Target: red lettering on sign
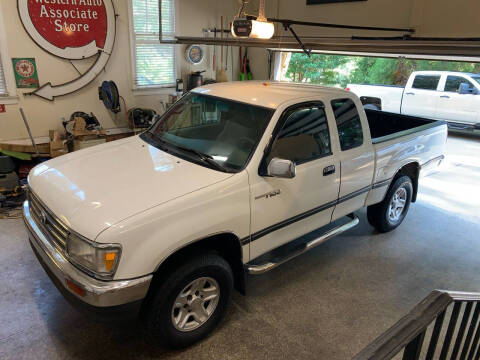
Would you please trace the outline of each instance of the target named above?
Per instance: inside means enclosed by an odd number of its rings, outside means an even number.
[[[95,40],[97,47],[103,49],[106,40],[107,30],[107,16],[105,6],[102,0],[28,0],[28,10],[30,18],[34,26],[43,38],[56,47],[63,49],[67,47],[82,47],[90,43]]]

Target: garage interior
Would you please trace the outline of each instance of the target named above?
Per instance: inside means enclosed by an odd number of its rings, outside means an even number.
[[[479,293],[480,215],[480,131],[451,131],[448,137],[445,162],[438,171],[420,180],[417,201],[401,226],[393,232],[382,234],[369,225],[365,209],[358,211],[359,225],[308,252],[261,276],[248,276],[246,296],[234,291],[231,305],[217,329],[204,340],[183,350],[167,350],[145,342],[138,320],[105,322],[77,311],[65,300],[47,275],[31,250],[20,208],[0,207],[0,359],[61,359],[72,358],[179,359],[188,355],[200,359],[352,359],[381,359],[402,358],[377,346],[366,347],[393,326],[435,289]],[[277,80],[283,53],[303,53],[302,46],[312,53],[480,63],[480,39],[478,35],[479,1],[415,0],[374,0],[312,4],[308,1],[266,0],[266,16],[270,19],[291,19],[298,42],[282,21],[276,23],[275,35],[271,40],[239,39],[217,29],[228,28],[243,1],[187,0],[161,0],[160,12],[156,0],[113,1],[116,17],[115,44],[105,67],[81,88],[50,98],[28,94],[39,87],[19,87],[12,62],[34,58],[38,85],[72,84],[95,65],[95,58],[68,60],[47,52],[26,31],[19,15],[20,1],[6,0],[0,4],[0,155],[11,157],[21,185],[25,185],[27,172],[41,161],[60,156],[69,151],[138,134],[145,130],[126,110],[140,108],[161,115],[177,98],[179,89],[188,89],[200,71],[204,82],[218,78],[215,62],[223,67],[228,81],[237,80],[241,71],[239,48],[248,49],[248,58],[253,80]],[[454,343],[460,338],[458,346],[477,340],[480,328],[473,325],[480,296],[471,295],[446,310],[446,319],[457,316],[450,335],[445,324],[441,334],[454,340],[447,354],[456,359]],[[172,59],[170,70],[159,67],[159,84],[149,84],[138,65],[142,54],[156,66],[147,49],[160,37],[169,50],[164,53]],[[424,332],[410,328],[408,334],[394,332],[388,345],[403,350],[421,337],[420,350],[411,359],[426,358],[428,344],[421,343],[435,332],[433,321]],[[94,115],[98,122],[92,130],[85,129],[86,119],[71,148],[66,145],[64,121],[78,111]],[[155,5],[158,12],[144,15],[156,27],[146,42],[135,31],[135,3],[141,9]],[[115,113],[98,98],[104,81],[114,81],[120,95]],[[353,25],[357,27],[385,28],[389,31],[299,25],[294,22]],[[200,64],[192,64],[185,56],[191,45],[199,45],[204,58]],[[249,1],[246,8],[247,14],[259,14],[259,1]]]

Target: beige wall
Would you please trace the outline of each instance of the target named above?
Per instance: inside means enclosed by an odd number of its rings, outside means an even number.
[[[160,101],[168,101],[168,95],[175,89],[167,89],[152,95],[135,95],[132,89],[132,79],[128,11],[128,0],[113,0],[118,16],[116,41],[113,53],[104,71],[89,85],[75,93],[57,98],[52,102],[33,96],[24,96],[27,90],[17,89],[19,104],[6,105],[7,113],[0,113],[0,140],[20,139],[28,136],[19,112],[19,107],[23,108],[29,121],[34,136],[47,136],[49,129],[61,129],[62,116],[68,119],[73,111],[93,112],[105,128],[123,127],[127,125],[123,111],[116,115],[106,110],[98,98],[97,89],[104,80],[113,80],[117,83],[120,93],[125,99],[128,107],[149,107],[161,112],[163,108]],[[3,15],[9,57],[32,57],[36,59],[40,83],[50,82],[54,85],[74,79],[79,75],[68,61],[57,58],[40,49],[30,38],[24,30],[19,18],[16,6],[17,0],[0,0],[0,10]],[[176,0],[177,24],[178,33],[201,36],[201,28],[209,26],[220,26],[220,14],[232,16],[236,4],[231,0],[226,1],[204,0]],[[196,68],[187,64],[184,58],[185,46],[179,45],[177,51],[178,75],[186,79],[186,74],[191,71],[209,69],[211,65],[211,52],[207,48],[207,60]],[[90,65],[88,60],[75,63],[82,72]],[[210,78],[213,74],[211,68],[206,76]]]
[[[478,37],[480,22],[479,16],[480,12],[480,1],[476,0],[422,0],[420,1],[414,1],[414,11],[412,15],[412,25],[417,26],[419,33],[423,36],[467,37]]]
[[[178,36],[203,36],[202,29],[207,28],[211,29],[216,28],[220,29],[221,25],[221,16],[224,16],[224,26],[226,30],[229,23],[233,20],[234,14],[238,11],[237,4],[237,0],[177,0],[177,20],[178,24],[176,32]],[[182,69],[182,74],[187,74],[193,71],[198,71],[207,70],[203,75],[205,79],[216,79],[216,72],[213,68],[213,60],[214,46],[203,46],[206,56],[202,64],[195,66],[183,61],[181,65]],[[238,49],[233,48],[234,78],[237,78],[238,58]],[[231,68],[231,51],[229,48],[227,77],[230,81],[232,79]],[[216,48],[217,64],[220,60],[221,50],[219,46]],[[179,51],[183,57],[187,46],[179,45]],[[227,50],[225,46],[224,51],[224,62],[225,62]],[[210,34],[209,37],[213,38],[213,34]],[[216,35],[220,38],[220,33]],[[185,76],[184,81],[187,81]]]
[[[266,0],[266,16],[307,21],[383,27],[416,27],[418,36],[428,36],[447,37],[451,36],[466,37],[478,37],[478,15],[480,11],[480,2],[476,0],[401,0],[372,0],[356,2],[338,3],[306,6],[306,0]],[[356,30],[345,30],[294,26],[299,34],[325,36],[338,35],[369,35],[373,32],[360,32]],[[256,14],[258,10],[258,1],[251,1],[248,10],[252,14]],[[387,36],[389,33],[382,32],[377,34]],[[282,34],[283,30],[277,33]]]
[[[365,2],[351,2],[306,6],[306,0],[266,0],[266,16],[288,19],[318,22],[384,27],[414,27],[417,31],[415,36],[434,37],[478,37],[480,6],[480,1],[476,0],[384,0],[369,0]],[[295,31],[300,35],[307,36],[350,36],[354,35],[369,36],[395,36],[401,33],[348,30],[294,26]],[[254,59],[255,66],[259,69],[265,69],[264,73],[257,71],[257,75],[267,76],[267,58],[264,51],[258,50],[254,52],[259,56]],[[252,1],[249,5],[248,12],[255,15],[258,10],[258,1]],[[277,35],[291,35],[281,28],[277,27]]]

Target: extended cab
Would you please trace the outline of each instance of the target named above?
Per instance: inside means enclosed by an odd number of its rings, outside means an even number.
[[[480,130],[480,74],[438,71],[424,71],[412,73],[405,87],[377,85],[366,85],[348,84],[346,88],[358,95],[367,108],[380,110],[408,115],[424,117],[440,120],[447,121],[450,128],[454,130],[465,130],[469,131]]]
[[[51,278],[68,299],[90,310],[114,313],[129,307],[139,310],[149,338],[176,347],[187,346],[208,334],[220,320],[229,302],[233,287],[244,293],[247,274],[261,274],[358,224],[357,210],[367,206],[368,221],[380,232],[391,231],[401,224],[411,203],[416,200],[419,177],[437,167],[443,161],[447,132],[446,123],[364,109],[358,97],[347,91],[331,88],[270,82],[244,82],[207,85],[186,94],[142,135],[75,152],[38,165],[29,175],[29,194],[24,206],[24,218],[33,250]]]

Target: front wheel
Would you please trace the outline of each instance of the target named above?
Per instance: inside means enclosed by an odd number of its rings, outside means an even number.
[[[159,285],[148,304],[143,319],[147,337],[150,342],[174,348],[182,348],[190,345],[202,339],[211,332],[222,318],[230,301],[233,287],[233,275],[229,264],[221,257],[211,252],[191,259],[178,268],[171,271]]]
[[[411,179],[407,176],[402,176],[395,180],[393,184],[390,187],[384,199],[381,203],[370,206],[367,209],[367,216],[369,223],[379,231],[383,233],[391,231],[398,227],[403,221],[408,211],[411,202],[413,191],[413,187]]]

